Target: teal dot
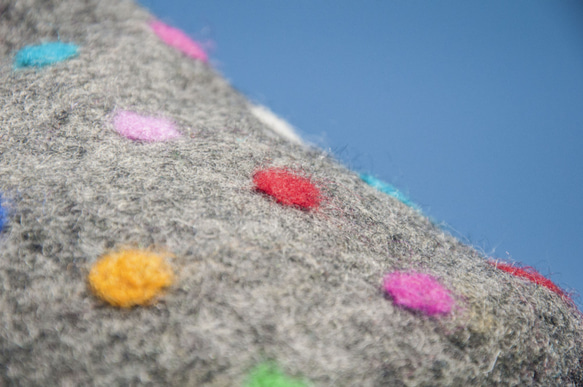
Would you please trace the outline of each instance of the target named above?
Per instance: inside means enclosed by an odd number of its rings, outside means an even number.
[[[420,212],[420,207],[416,204],[411,201],[406,195],[401,192],[396,188],[390,184],[380,180],[371,175],[367,174],[361,174],[360,177],[362,180],[372,187],[382,192],[391,196],[400,201],[406,205]]]
[[[42,67],[63,61],[78,55],[79,47],[74,44],[58,42],[49,42],[38,45],[26,46],[19,50],[14,59],[14,66],[16,69],[28,67]]]

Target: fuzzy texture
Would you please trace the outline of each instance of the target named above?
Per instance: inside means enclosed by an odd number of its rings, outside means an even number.
[[[137,305],[147,305],[158,295],[163,288],[170,286],[173,280],[172,270],[161,255],[151,251],[136,249],[124,249],[108,253],[92,266],[88,279],[89,283],[94,293],[100,298],[112,305],[125,308]]]
[[[366,183],[382,192],[391,196],[400,201],[406,205],[420,211],[420,207],[414,203],[405,195],[393,186],[371,175],[367,174],[361,174],[360,177]]]
[[[307,387],[308,385],[301,381],[291,378],[286,375],[273,364],[269,363],[263,363],[254,368],[243,387]]]
[[[544,287],[552,291],[561,296],[569,298],[564,291],[550,280],[539,273],[532,267],[519,267],[501,262],[493,261],[488,262],[498,269],[517,277],[525,279],[533,283]]]
[[[277,362],[288,375],[301,376],[316,386],[433,386],[504,385],[573,386],[582,382],[583,334],[581,315],[558,294],[496,269],[481,254],[442,231],[421,214],[368,185],[323,151],[284,140],[249,112],[249,102],[210,67],[168,48],[150,29],[151,15],[127,0],[0,0],[0,190],[9,204],[10,219],[0,237],[0,386],[107,386],[130,385],[242,386],[251,370],[267,358]],[[111,307],[92,294],[86,277],[99,257],[119,245],[154,246],[174,252],[175,282],[154,305],[127,309]],[[379,290],[385,273],[394,271],[431,273],[455,295],[456,307],[444,318],[429,318],[409,312],[387,300]],[[269,200],[253,188],[253,173],[263,166],[290,166],[325,184],[326,203],[316,211],[297,211]],[[151,112],[174,120],[183,136],[168,142],[129,141],[112,129],[112,117],[120,110]],[[24,46],[57,39],[77,42],[82,48],[78,58],[31,71],[13,71],[12,60],[16,51]]]
[[[322,196],[319,189],[310,179],[288,169],[282,168],[269,168],[255,172],[253,179],[254,183],[257,190],[271,196],[279,203],[289,206],[296,206],[303,209],[314,209],[318,208],[321,202]]]
[[[156,20],[151,22],[150,26],[157,36],[164,42],[180,51],[186,55],[194,59],[200,60],[204,62],[208,62],[208,57],[206,53],[199,43],[195,42],[182,31],[176,28],[169,26],[162,22]]]
[[[180,133],[176,126],[171,120],[164,118],[160,118],[137,114],[139,113],[128,111],[121,111],[116,114],[113,123],[115,130],[121,135],[132,140],[138,140],[151,142],[171,140],[180,136]]]
[[[444,314],[450,313],[454,302],[449,291],[442,286],[436,279],[429,275],[420,273],[410,273],[394,272],[385,276],[384,281],[384,290],[392,299],[395,304],[412,310],[419,311],[429,316]]]
[[[63,61],[78,55],[79,49],[77,45],[69,43],[55,42],[50,42],[37,45],[22,47],[14,57],[14,67],[17,69],[27,67],[42,67]]]

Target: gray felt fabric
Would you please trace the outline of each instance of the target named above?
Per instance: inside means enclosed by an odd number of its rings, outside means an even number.
[[[0,386],[154,385],[241,386],[251,368],[265,360],[275,360],[288,375],[307,378],[314,386],[513,385],[567,386],[582,385],[583,320],[575,308],[548,289],[511,276],[490,266],[481,254],[441,231],[421,214],[364,184],[356,175],[322,151],[284,140],[255,118],[248,102],[209,66],[193,60],[161,42],[147,26],[152,16],[131,2],[110,0],[0,0],[0,188],[10,215],[9,225],[0,236]],[[122,245],[164,247],[176,255],[170,262],[178,278],[154,306],[117,309],[96,298],[87,287],[87,274],[92,264],[104,253]],[[381,291],[382,275],[393,270],[415,270],[433,275],[454,293],[457,306],[449,316],[432,318],[396,307]],[[253,189],[253,171],[264,165],[294,167],[312,175],[324,188],[327,199],[321,210],[307,211],[281,206]],[[185,136],[167,143],[135,143],[115,133],[111,123],[112,115],[121,108],[173,118]],[[58,40],[80,44],[79,57],[39,69],[13,70],[12,58],[22,46]]]

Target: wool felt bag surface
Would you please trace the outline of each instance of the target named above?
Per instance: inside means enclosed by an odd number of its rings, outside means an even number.
[[[583,320],[567,294],[534,270],[489,260],[438,228],[398,190],[369,176],[353,173],[322,151],[302,143],[298,136],[265,108],[252,105],[212,69],[201,46],[131,2],[122,0],[0,0],[0,274],[0,386],[154,385],[231,386],[359,386],[512,385],[583,386]]]

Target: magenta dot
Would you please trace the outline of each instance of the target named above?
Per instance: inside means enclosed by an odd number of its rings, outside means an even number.
[[[439,314],[446,314],[450,312],[454,303],[449,291],[442,286],[437,280],[430,275],[412,272],[410,273],[394,272],[384,276],[384,290],[390,296],[396,305],[414,310],[420,311],[427,315],[431,316]]]
[[[113,122],[115,129],[120,135],[133,140],[138,140],[152,142],[170,140],[178,137],[181,135],[176,126],[170,119],[142,115],[129,111],[120,111],[114,118]]]
[[[182,31],[176,28],[166,25],[166,24],[156,20],[151,22],[150,26],[156,35],[165,43],[177,49],[186,55],[194,59],[200,60],[207,63],[208,56],[199,43],[195,42]]]

